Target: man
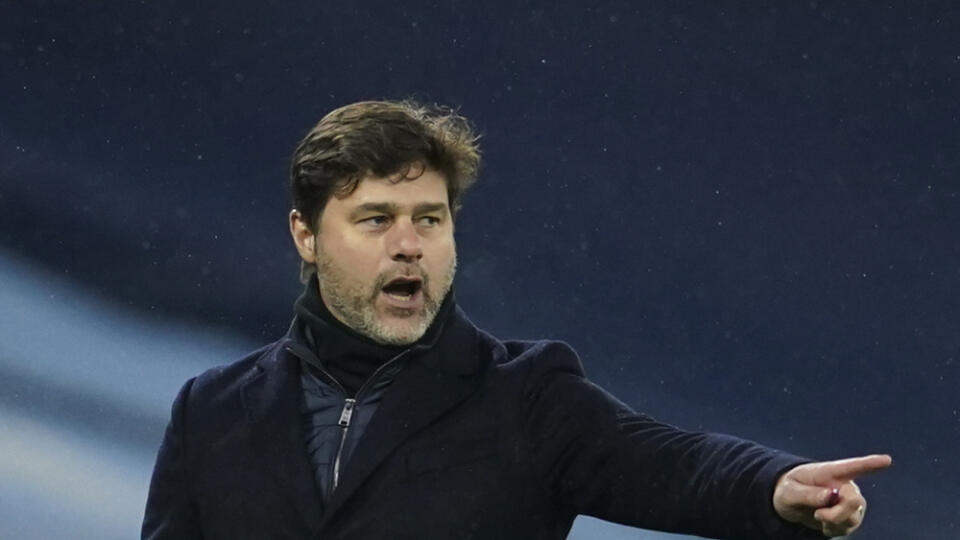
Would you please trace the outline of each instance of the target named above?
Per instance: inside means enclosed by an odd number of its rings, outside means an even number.
[[[290,231],[303,263],[306,286],[288,335],[229,366],[213,369],[187,382],[177,397],[153,475],[142,532],[143,538],[486,539],[562,539],[579,513],[634,526],[720,538],[819,538],[850,533],[862,523],[866,503],[852,479],[890,464],[889,455],[816,463],[728,436],[683,431],[637,413],[585,379],[576,353],[564,343],[502,341],[476,328],[456,305],[451,289],[456,266],[454,219],[463,191],[474,181],[479,160],[476,139],[466,121],[451,111],[403,102],[360,102],[327,114],[297,147],[292,164]]]

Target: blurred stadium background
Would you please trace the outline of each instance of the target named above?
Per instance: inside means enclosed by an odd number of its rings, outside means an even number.
[[[282,334],[300,287],[286,229],[285,163],[297,139],[327,110],[358,99],[414,97],[459,106],[484,132],[485,167],[458,223],[459,268],[456,297],[477,324],[503,337],[553,337],[576,346],[591,377],[633,406],[682,427],[733,433],[820,460],[878,451],[894,454],[894,469],[861,482],[871,504],[864,539],[953,540],[958,537],[960,412],[960,62],[958,7],[951,2],[736,4],[598,2],[413,5],[395,4],[104,2],[35,1],[1,4],[0,17],[0,539],[117,539],[137,536],[152,463],[175,392],[186,378]],[[570,537],[576,540],[667,537],[582,518]]]

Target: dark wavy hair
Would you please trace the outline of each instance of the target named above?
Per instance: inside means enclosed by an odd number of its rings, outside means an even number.
[[[409,100],[399,101],[363,101],[341,107],[325,115],[299,144],[293,154],[290,173],[290,190],[293,208],[299,211],[310,229],[316,232],[323,209],[332,196],[345,197],[352,193],[365,176],[387,177],[396,182],[415,179],[427,168],[438,171],[445,179],[451,212],[455,217],[464,191],[475,182],[480,160],[478,137],[468,120],[450,108],[436,105],[428,106]]]

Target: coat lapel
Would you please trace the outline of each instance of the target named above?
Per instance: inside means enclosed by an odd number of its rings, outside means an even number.
[[[301,396],[298,361],[280,343],[272,352],[265,355],[257,365],[262,371],[248,382],[243,389],[243,399],[251,427],[250,431],[255,453],[265,468],[269,470],[280,491],[294,509],[303,517],[312,532],[319,525],[322,508],[322,503],[316,491],[313,475],[306,449],[301,422],[300,400]]]
[[[321,528],[326,525],[363,482],[396,447],[462,401],[476,389],[478,377],[474,376],[478,368],[479,332],[458,307],[454,316],[434,347],[412,359],[391,384],[341,475],[341,482],[334,491],[325,512]]]

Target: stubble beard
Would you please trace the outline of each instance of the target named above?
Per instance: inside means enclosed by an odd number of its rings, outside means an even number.
[[[404,275],[418,275],[423,281],[421,289],[424,299],[423,307],[419,310],[411,310],[387,306],[387,312],[395,318],[409,319],[413,324],[390,325],[381,320],[376,309],[376,301],[386,283],[397,276],[380,273],[372,285],[366,286],[350,278],[348,273],[322,250],[317,250],[316,257],[318,285],[322,298],[328,309],[351,329],[383,345],[399,346],[413,344],[424,335],[439,311],[441,303],[451,288],[456,269],[456,253],[442,280],[439,297],[435,298],[430,292],[430,277],[415,265],[400,266],[411,271]]]

